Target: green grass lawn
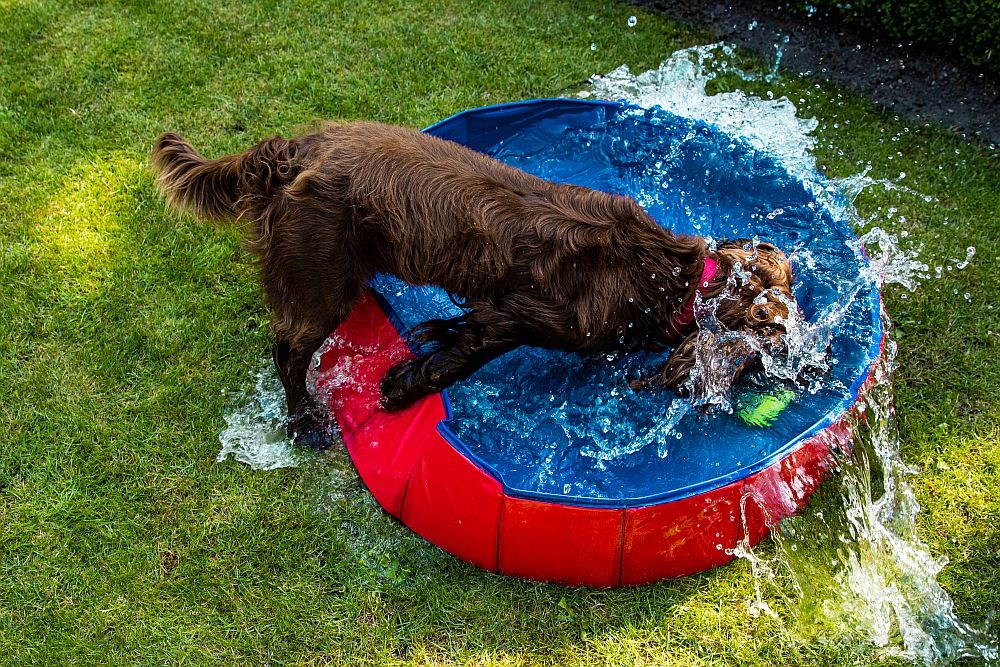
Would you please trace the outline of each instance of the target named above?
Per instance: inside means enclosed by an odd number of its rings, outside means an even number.
[[[763,665],[895,664],[896,660],[828,633],[799,633],[790,623],[748,613],[754,578],[743,560],[705,574],[633,590],[595,591],[524,582],[483,573],[436,550],[383,514],[349,473],[326,478],[344,460],[267,473],[215,459],[230,391],[247,391],[269,348],[266,311],[236,230],[207,228],[167,211],[155,193],[145,160],[158,132],[176,130],[213,156],[322,118],[364,118],[420,127],[470,106],[578,91],[589,76],[627,63],[635,73],[655,66],[675,49],[708,41],[706,36],[625,5],[590,0],[478,2],[265,2],[85,3],[0,1],[0,665],[340,665],[344,664]],[[991,275],[1000,268],[1000,159],[995,148],[971,145],[943,130],[910,125],[833,89],[788,76],[772,84],[753,84],[758,94],[786,95],[820,122],[818,160],[830,176],[848,176],[871,162],[873,176],[894,178],[937,201],[875,188],[858,199],[862,213],[899,232],[944,274],[912,294],[893,289],[886,296],[900,348],[896,399],[905,459],[918,467],[919,529],[933,552],[951,560],[940,577],[964,620],[982,624],[1000,602],[1000,290]],[[978,251],[965,271],[946,270],[971,245]]]

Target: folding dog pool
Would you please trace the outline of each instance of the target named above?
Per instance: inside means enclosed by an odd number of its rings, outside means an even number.
[[[544,178],[634,196],[653,218],[671,230],[714,238],[759,237],[795,253],[795,296],[809,323],[828,321],[830,371],[808,390],[800,390],[770,423],[752,424],[735,411],[704,417],[667,392],[633,392],[627,380],[662,363],[664,353],[638,352],[622,357],[589,357],[524,347],[497,359],[466,380],[397,414],[378,409],[380,379],[391,365],[411,354],[402,334],[424,320],[458,315],[461,307],[437,288],[413,287],[387,276],[373,280],[370,292],[319,351],[310,380],[314,393],[331,408],[360,477],[383,508],[430,542],[488,571],[538,580],[603,587],[638,585],[698,572],[733,560],[736,546],[756,544],[775,523],[802,507],[832,464],[836,449],[850,446],[848,429],[881,352],[883,333],[878,285],[865,278],[866,260],[849,221],[817,192],[818,174],[808,182],[786,170],[778,159],[701,121],[615,103],[578,100],[536,100],[464,111],[429,128],[425,132],[465,145]]]

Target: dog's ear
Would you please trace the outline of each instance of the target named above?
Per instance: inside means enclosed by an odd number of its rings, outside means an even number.
[[[711,412],[715,406],[725,403],[728,399],[732,385],[757,359],[759,355],[757,348],[746,336],[733,332],[718,334],[701,329],[688,335],[673,351],[661,369],[652,377],[635,381],[630,385],[635,389],[656,386],[674,391],[678,395],[691,398],[695,407],[702,412]]]

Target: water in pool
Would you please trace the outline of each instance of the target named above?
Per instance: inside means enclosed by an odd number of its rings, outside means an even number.
[[[706,397],[715,414],[706,418],[690,402],[665,391],[631,391],[628,380],[651,373],[665,358],[664,353],[586,356],[525,347],[498,359],[448,390],[453,417],[446,425],[455,443],[501,479],[512,493],[607,505],[638,504],[681,497],[740,478],[770,465],[804,437],[830,425],[851,403],[879,351],[881,327],[876,315],[877,288],[848,223],[833,216],[806,185],[770,154],[703,123],[656,109],[570,106],[568,122],[561,117],[539,120],[475,148],[541,177],[635,197],[660,225],[679,233],[698,234],[715,240],[739,238],[768,240],[789,252],[797,275],[793,292],[806,318],[791,325],[789,357],[766,360],[766,372],[736,390]],[[432,317],[452,317],[462,312],[447,295],[433,288],[412,288],[387,275],[373,283],[406,329]],[[751,425],[739,416],[738,400],[793,391],[791,403],[769,424]],[[714,303],[705,302],[695,312],[705,329],[710,329]],[[804,366],[821,368],[804,387],[793,383]]]

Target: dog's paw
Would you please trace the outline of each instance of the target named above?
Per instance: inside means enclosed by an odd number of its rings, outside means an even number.
[[[333,442],[327,427],[327,419],[325,414],[310,400],[308,405],[300,408],[296,413],[289,416],[286,425],[286,432],[296,445],[318,451],[327,450]]]
[[[334,443],[328,433],[323,429],[308,429],[303,431],[297,431],[292,435],[293,441],[296,446],[307,448],[316,451],[325,451]]]
[[[380,387],[381,393],[380,406],[385,410],[391,412],[399,411],[408,407],[417,400],[428,393],[422,386],[420,382],[420,374],[422,362],[420,359],[410,359],[401,362],[390,368],[382,380]]]

